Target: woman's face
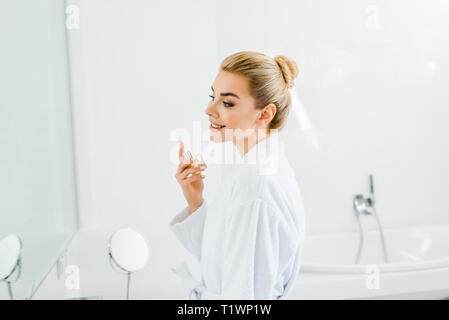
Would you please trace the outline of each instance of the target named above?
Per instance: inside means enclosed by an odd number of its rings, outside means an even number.
[[[271,119],[266,117],[264,109],[255,109],[256,102],[254,98],[250,95],[249,80],[245,77],[224,71],[220,71],[217,76],[211,88],[211,99],[205,111],[209,118],[210,123],[209,127],[210,133],[210,140],[216,142],[222,142],[231,140],[234,136],[237,140],[241,140],[244,136],[249,136],[259,129],[265,129]],[[218,129],[214,128],[213,125],[224,126]]]

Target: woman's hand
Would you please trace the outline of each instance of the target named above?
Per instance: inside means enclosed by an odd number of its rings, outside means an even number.
[[[183,155],[184,151],[184,146],[182,141],[180,141],[179,158],[179,163],[177,171],[175,176],[182,189],[185,198],[188,204],[189,208],[189,212],[191,213],[198,209],[204,201],[202,193],[203,193],[204,184],[203,182],[204,176],[201,174],[204,168],[199,168],[192,167],[193,159],[185,159]]]

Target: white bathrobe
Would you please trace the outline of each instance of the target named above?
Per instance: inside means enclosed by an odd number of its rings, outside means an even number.
[[[262,299],[286,299],[299,273],[305,228],[304,209],[300,192],[294,173],[285,156],[283,143],[277,134],[260,141],[242,157],[236,152],[238,163],[226,165],[224,178],[213,200],[206,199],[198,209],[190,214],[187,206],[170,221],[170,228],[188,251],[194,255],[201,264],[202,282],[193,278],[185,261],[177,264],[171,269],[182,278],[189,298],[194,300],[225,299],[237,300]]]

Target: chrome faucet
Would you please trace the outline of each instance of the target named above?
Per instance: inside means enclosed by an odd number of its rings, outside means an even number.
[[[361,252],[363,245],[364,240],[363,229],[360,220],[360,214],[369,215],[374,214],[377,221],[378,226],[380,234],[384,258],[384,262],[388,264],[388,260],[385,239],[382,227],[374,205],[375,205],[375,199],[373,179],[373,175],[371,174],[369,175],[370,183],[370,193],[368,197],[364,197],[363,194],[358,194],[354,196],[353,203],[354,209],[356,212],[359,226],[360,238],[359,247],[356,259],[356,263],[359,263]]]
[[[357,213],[362,214],[369,215],[373,213],[374,206],[375,202],[374,195],[373,174],[369,175],[370,181],[370,193],[369,197],[365,198],[362,194],[358,194],[354,196],[354,198],[353,202],[354,208]]]

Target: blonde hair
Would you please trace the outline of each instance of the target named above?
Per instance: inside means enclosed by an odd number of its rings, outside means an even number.
[[[288,116],[291,106],[291,97],[289,89],[294,87],[294,80],[298,74],[298,68],[296,62],[282,55],[278,55],[273,58],[261,53],[250,51],[241,51],[224,58],[219,69],[246,77],[249,81],[250,93],[256,101],[256,108],[261,109],[272,102],[276,107],[276,112],[267,129],[268,133],[273,129],[282,129]]]

